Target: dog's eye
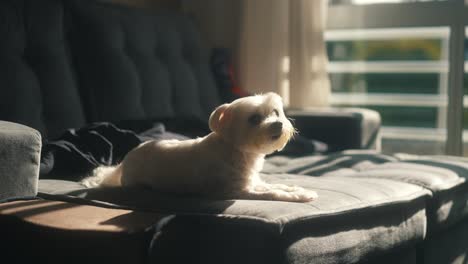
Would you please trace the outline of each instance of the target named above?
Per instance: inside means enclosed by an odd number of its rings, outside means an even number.
[[[278,118],[279,116],[279,111],[276,109],[274,109],[273,112]]]
[[[257,125],[261,123],[262,117],[260,114],[254,114],[252,115],[248,118],[248,120],[249,124],[253,125]]]

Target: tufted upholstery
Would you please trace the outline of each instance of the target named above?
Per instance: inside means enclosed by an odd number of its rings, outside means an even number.
[[[207,53],[202,49],[201,41],[193,25],[186,17],[162,14],[145,14],[140,11],[94,3],[85,3],[81,1],[73,1],[73,26],[71,32],[72,46],[80,74],[84,94],[89,100],[90,117],[93,121],[139,119],[179,116],[197,117],[205,120],[216,105],[220,103],[215,85],[209,69]]]
[[[13,121],[25,124],[37,129],[44,134],[52,134],[65,128],[81,126],[85,123],[85,119],[68,53],[68,49],[65,44],[64,25],[64,9],[60,1],[54,0],[37,2],[39,1],[12,0],[0,2],[0,33],[2,37],[0,43],[0,119]]]
[[[0,119],[22,123],[37,129],[45,136],[53,136],[70,127],[79,127],[88,122],[130,120],[179,117],[188,117],[205,120],[220,101],[208,63],[208,58],[195,27],[188,18],[171,14],[158,14],[85,0],[68,1],[54,0],[39,1],[29,0],[8,0],[0,2],[0,33],[3,37],[0,46]]]

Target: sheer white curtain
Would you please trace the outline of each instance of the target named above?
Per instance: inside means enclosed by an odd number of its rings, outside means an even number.
[[[241,86],[253,93],[272,91],[279,92],[291,108],[298,108],[322,106],[327,106],[330,93],[330,84],[326,70],[328,62],[323,34],[326,22],[326,16],[327,0],[243,0],[241,10],[241,22],[239,56],[239,74]]]

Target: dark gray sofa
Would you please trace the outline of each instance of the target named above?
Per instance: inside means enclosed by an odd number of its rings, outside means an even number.
[[[371,148],[378,146],[379,117],[375,112],[363,109],[327,110],[316,112],[290,111],[302,136],[327,142],[331,153],[297,156],[276,155],[268,158],[262,174],[267,181],[298,185],[317,191],[319,199],[308,204],[270,201],[232,200],[211,200],[194,197],[179,197],[137,189],[88,189],[76,182],[62,179],[38,179],[41,144],[61,134],[65,129],[81,127],[91,122],[133,120],[163,120],[174,119],[206,121],[211,110],[223,102],[210,69],[209,56],[192,21],[181,14],[165,12],[156,14],[126,7],[83,0],[1,0],[0,9],[0,119],[10,122],[0,122],[0,220],[2,254],[13,257],[19,262],[71,263],[144,263],[465,263],[464,255],[468,252],[467,189],[468,161],[462,158],[442,156],[385,155]]]

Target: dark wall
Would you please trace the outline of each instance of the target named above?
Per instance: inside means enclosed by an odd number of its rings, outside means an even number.
[[[134,6],[146,8],[156,9],[163,8],[168,9],[166,8],[173,9],[180,9],[181,5],[181,1],[179,0],[102,0],[104,1],[117,3]]]

